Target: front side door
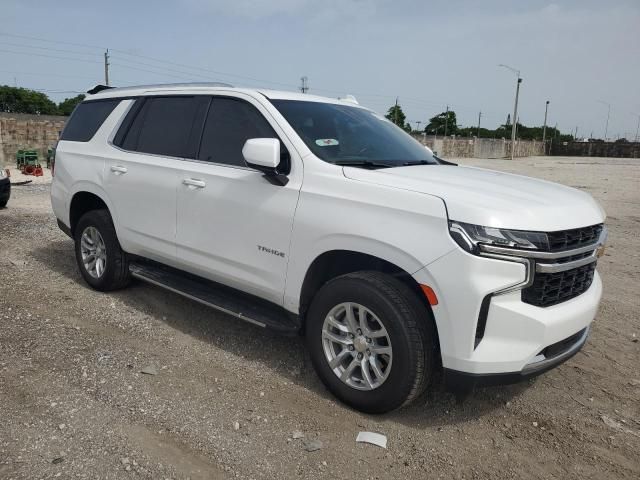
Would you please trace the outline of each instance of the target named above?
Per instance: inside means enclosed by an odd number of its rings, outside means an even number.
[[[210,105],[197,155],[195,161],[185,160],[177,195],[177,257],[183,268],[197,274],[277,303],[282,303],[293,220],[302,180],[302,165],[292,148],[282,141],[283,135],[276,123],[267,121],[268,113],[260,104],[245,99],[226,97],[214,97]],[[283,157],[290,156],[291,171],[286,186],[274,185],[265,179],[262,173],[247,167],[241,152],[245,142],[248,138],[280,138]]]
[[[176,232],[176,194],[184,156],[189,154],[190,135],[196,130],[199,134],[209,98],[189,96],[139,98],[128,114],[110,149],[105,162],[105,178],[106,190],[114,207],[120,242],[127,252],[151,258],[164,263],[174,264],[176,256],[175,238]],[[200,124],[193,128],[200,114]]]

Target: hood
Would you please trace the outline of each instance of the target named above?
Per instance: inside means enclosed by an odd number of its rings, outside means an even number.
[[[524,176],[472,167],[440,165],[422,165],[372,170],[344,166],[344,175],[353,180],[377,184],[437,196],[446,203],[449,219],[486,226],[537,231],[553,231],[583,227],[604,222],[605,213],[596,201],[586,192],[555,183]]]

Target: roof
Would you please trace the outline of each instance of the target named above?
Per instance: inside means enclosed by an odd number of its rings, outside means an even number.
[[[277,100],[292,100],[355,105],[354,100],[344,100],[297,92],[283,91],[255,88],[238,88],[228,84],[208,82],[201,83],[184,83],[162,84],[145,85],[110,88],[103,89],[94,94],[89,95],[87,99],[96,99],[143,95],[153,93],[189,93],[193,92],[206,93],[237,92],[251,94],[260,94],[270,99]]]

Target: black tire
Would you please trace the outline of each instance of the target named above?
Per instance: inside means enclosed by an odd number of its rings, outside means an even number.
[[[306,341],[315,370],[326,387],[338,398],[349,406],[367,413],[385,413],[406,405],[423,393],[429,383],[436,368],[436,335],[432,314],[409,287],[394,277],[376,271],[363,271],[340,276],[326,283],[315,296],[309,309],[306,322]],[[362,305],[379,317],[388,333],[393,351],[390,374],[382,384],[371,390],[359,390],[344,383],[332,370],[325,355],[322,340],[322,330],[325,318],[332,308],[344,302],[353,302]]]
[[[8,199],[0,200],[0,209],[5,208],[7,204],[9,199],[7,198]]]
[[[76,259],[80,272],[87,283],[93,288],[100,291],[109,291],[124,288],[130,281],[129,264],[127,254],[123,251],[117,238],[116,232],[110,215],[107,210],[93,210],[84,214],[77,223],[74,231],[75,251]],[[82,260],[81,246],[81,238],[83,233],[89,226],[97,229],[104,242],[106,254],[106,262],[104,271],[100,277],[95,278],[86,269]]]

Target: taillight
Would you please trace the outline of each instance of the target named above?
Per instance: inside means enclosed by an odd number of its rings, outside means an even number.
[[[53,148],[53,155],[51,161],[51,169],[50,167],[52,177],[56,176],[55,175],[55,170],[56,152],[56,148]]]

